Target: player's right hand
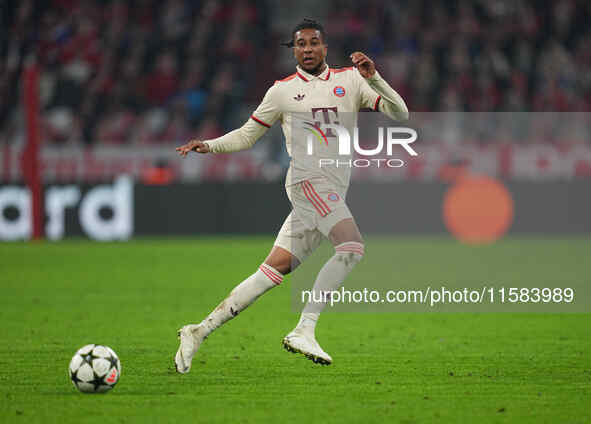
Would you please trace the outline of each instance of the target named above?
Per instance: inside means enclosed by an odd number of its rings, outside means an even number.
[[[209,153],[209,146],[205,143],[199,140],[192,140],[187,143],[183,145],[176,148],[176,150],[181,156],[185,157],[190,151],[194,151],[198,153]]]

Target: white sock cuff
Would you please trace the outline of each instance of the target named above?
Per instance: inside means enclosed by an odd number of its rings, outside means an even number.
[[[259,270],[276,285],[280,285],[283,279],[283,275],[278,271],[272,267],[264,263],[260,265]]]
[[[296,327],[305,331],[311,331],[313,335],[319,317],[319,313],[303,312],[300,317],[299,321]]]
[[[307,319],[315,322],[318,321],[319,317],[319,313],[307,312],[303,312],[301,315],[300,320],[302,320]]]
[[[350,241],[352,242],[347,242],[339,244],[340,245],[335,246],[335,251],[338,253],[354,253],[358,254],[362,256],[364,255],[364,244],[357,242],[356,242]]]

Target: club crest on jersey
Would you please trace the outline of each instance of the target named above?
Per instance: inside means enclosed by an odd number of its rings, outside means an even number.
[[[332,192],[327,195],[327,199],[331,201],[335,202],[339,201],[340,198],[338,194],[333,192]]]
[[[304,94],[298,94],[297,96],[293,97],[294,100],[299,101],[303,100],[305,96]]]
[[[344,87],[340,86],[336,86],[333,91],[336,96],[338,97],[342,97],[345,95],[345,91]]]

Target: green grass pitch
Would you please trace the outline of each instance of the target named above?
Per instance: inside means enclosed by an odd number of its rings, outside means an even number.
[[[127,243],[101,244],[75,240],[57,243],[0,244],[0,422],[119,423],[183,422],[226,423],[330,422],[397,423],[584,423],[591,422],[591,314],[469,313],[327,313],[321,318],[316,335],[324,349],[333,356],[334,364],[325,368],[283,350],[279,342],[298,320],[291,307],[290,278],[213,335],[202,346],[190,375],[176,375],[172,360],[177,347],[176,330],[185,323],[199,321],[239,282],[255,270],[272,245],[273,237],[179,239],[175,240],[138,240]],[[474,250],[448,239],[394,238],[390,242],[400,267],[396,276],[407,283],[444,278],[469,281],[493,274],[496,281],[572,281],[584,278],[590,285],[589,240],[508,239],[480,250],[475,261]],[[113,391],[104,395],[78,394],[67,377],[67,366],[76,349],[89,342],[110,345],[122,361],[122,378]]]

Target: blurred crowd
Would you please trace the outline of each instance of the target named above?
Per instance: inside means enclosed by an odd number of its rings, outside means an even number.
[[[0,39],[0,139],[13,139],[24,129],[19,77],[25,64],[35,63],[39,66],[43,142],[59,144],[69,143],[142,144],[177,143],[192,137],[213,138],[241,124],[241,110],[255,107],[272,81],[293,72],[294,61],[280,61],[289,55],[278,43],[290,38],[291,27],[305,16],[295,16],[289,27],[278,27],[273,21],[279,3],[268,0],[68,0],[3,0]],[[327,30],[330,66],[348,66],[347,58],[352,51],[362,50],[375,60],[381,73],[406,100],[411,111],[591,111],[591,3],[583,0],[460,0],[456,1],[398,0],[331,0],[317,5],[320,16],[314,16],[314,6],[306,16],[320,20]]]
[[[343,53],[358,50],[367,51],[376,61],[393,86],[407,99],[411,110],[418,111],[591,111],[591,3],[583,0],[483,0],[433,1],[371,1],[361,2],[333,0],[330,9],[336,11],[327,22],[331,43],[342,47]]]
[[[207,138],[220,135],[228,123],[224,117],[232,116],[233,109],[243,101],[251,88],[264,47],[263,41],[269,39],[267,8],[258,0],[219,1],[151,0],[55,0],[44,2],[17,0],[4,9],[4,30],[1,35],[0,90],[0,123],[5,132],[18,127],[21,116],[18,81],[23,67],[34,59],[40,68],[40,91],[44,140],[57,143],[77,142],[92,143],[146,143],[177,142],[195,136]]]

